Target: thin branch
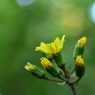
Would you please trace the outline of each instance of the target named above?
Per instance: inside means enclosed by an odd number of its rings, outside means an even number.
[[[66,79],[59,75],[58,77],[63,80],[67,82],[67,79]]]
[[[64,82],[64,80],[61,80],[49,78],[45,76],[46,77],[42,77],[45,79],[51,81],[60,82]]]
[[[62,69],[58,67],[60,71],[63,76],[65,75],[63,70]]]
[[[76,88],[71,86],[70,87],[72,90],[73,95],[77,95]]]
[[[66,70],[65,65],[62,67],[63,72],[64,70],[65,78],[68,78],[68,75]]]
[[[75,68],[74,65],[69,74],[69,78],[71,75],[74,71]]]
[[[72,86],[72,83],[71,85],[68,81],[67,83],[70,87],[72,91],[72,95],[77,95],[76,88],[77,87]]]
[[[80,77],[73,82],[70,84],[72,85],[78,82],[79,80],[80,82],[81,77]]]

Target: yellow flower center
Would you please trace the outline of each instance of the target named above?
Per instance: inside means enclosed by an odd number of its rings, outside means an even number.
[[[34,70],[35,65],[33,65],[28,62],[27,61],[27,66],[26,64],[25,69],[28,71],[32,71],[33,68]]]
[[[41,64],[45,67],[43,68],[48,68],[53,65],[52,64],[47,58],[42,57],[41,60]]]
[[[80,55],[76,57],[76,62],[74,63],[78,66],[83,66],[84,65],[84,61],[82,57],[81,59],[82,56]]]
[[[86,39],[87,41],[86,37],[82,37],[82,38],[78,40],[77,44],[81,45],[79,46],[84,46],[86,43]]]

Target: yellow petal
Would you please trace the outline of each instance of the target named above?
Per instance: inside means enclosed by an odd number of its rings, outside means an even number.
[[[35,68],[35,66],[28,62],[27,61],[27,65],[25,67],[26,70],[29,71],[30,71]]]
[[[81,59],[82,56],[80,55],[76,57],[76,65],[80,66],[84,65],[84,61],[82,57]]]
[[[61,41],[64,42],[65,41],[65,37],[67,36],[63,35]]]
[[[39,47],[35,47],[37,48],[34,50],[39,51],[41,51],[45,53],[50,53],[50,51],[47,46],[48,45],[42,42],[41,43]]]
[[[65,40],[63,39],[65,39],[65,35],[64,34],[61,40],[60,40],[58,36],[54,41],[55,42],[49,43],[51,44],[46,44],[42,42],[41,43],[39,47],[35,47],[37,48],[34,50],[39,51],[37,50],[44,52],[45,53],[52,54],[50,55],[55,54],[56,55],[58,53],[62,50],[63,44]]]
[[[46,58],[42,57],[41,60],[41,64],[45,67],[43,68],[48,68],[52,65],[50,61]]]
[[[61,50],[65,41],[65,35],[63,35],[61,40],[61,44],[60,48]]]
[[[55,49],[57,49],[54,43],[52,42],[50,46],[51,46],[52,53],[55,54],[57,53],[57,50]]]
[[[78,40],[77,44],[81,45],[79,46],[84,46],[86,43],[86,39],[87,41],[86,37],[82,37],[82,38]]]
[[[61,41],[58,36],[54,41],[54,45],[55,43],[57,54],[59,52]]]

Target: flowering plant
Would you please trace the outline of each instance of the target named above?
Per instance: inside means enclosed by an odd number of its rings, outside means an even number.
[[[73,57],[75,61],[74,65],[71,70],[69,70],[67,69],[65,64],[66,64],[64,59],[61,54],[62,49],[64,45],[65,39],[65,35],[63,35],[62,39],[58,39],[60,38],[58,36],[54,41],[54,42],[46,44],[43,42],[41,42],[40,46],[35,49],[36,51],[40,51],[44,53],[45,57],[42,57],[41,59],[41,63],[48,73],[49,72],[53,77],[57,77],[59,79],[51,78],[47,77],[47,76],[44,70],[43,70],[37,66],[32,64],[28,62],[26,66],[25,67],[26,70],[30,72],[34,75],[39,78],[48,80],[58,82],[63,83],[63,82],[69,85],[72,91],[73,95],[77,95],[76,88],[76,87],[78,83],[84,75],[85,73],[85,68],[83,56],[84,48],[85,43],[86,45],[86,37],[82,37],[82,38],[78,40],[74,50]],[[72,79],[72,75],[74,74],[75,72],[75,74]]]

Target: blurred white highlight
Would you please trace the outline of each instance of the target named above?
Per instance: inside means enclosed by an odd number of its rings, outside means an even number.
[[[33,4],[35,0],[16,0],[17,4],[21,6],[27,6],[32,4],[32,2]]]
[[[90,16],[93,22],[95,23],[95,1],[92,6],[90,8]]]

